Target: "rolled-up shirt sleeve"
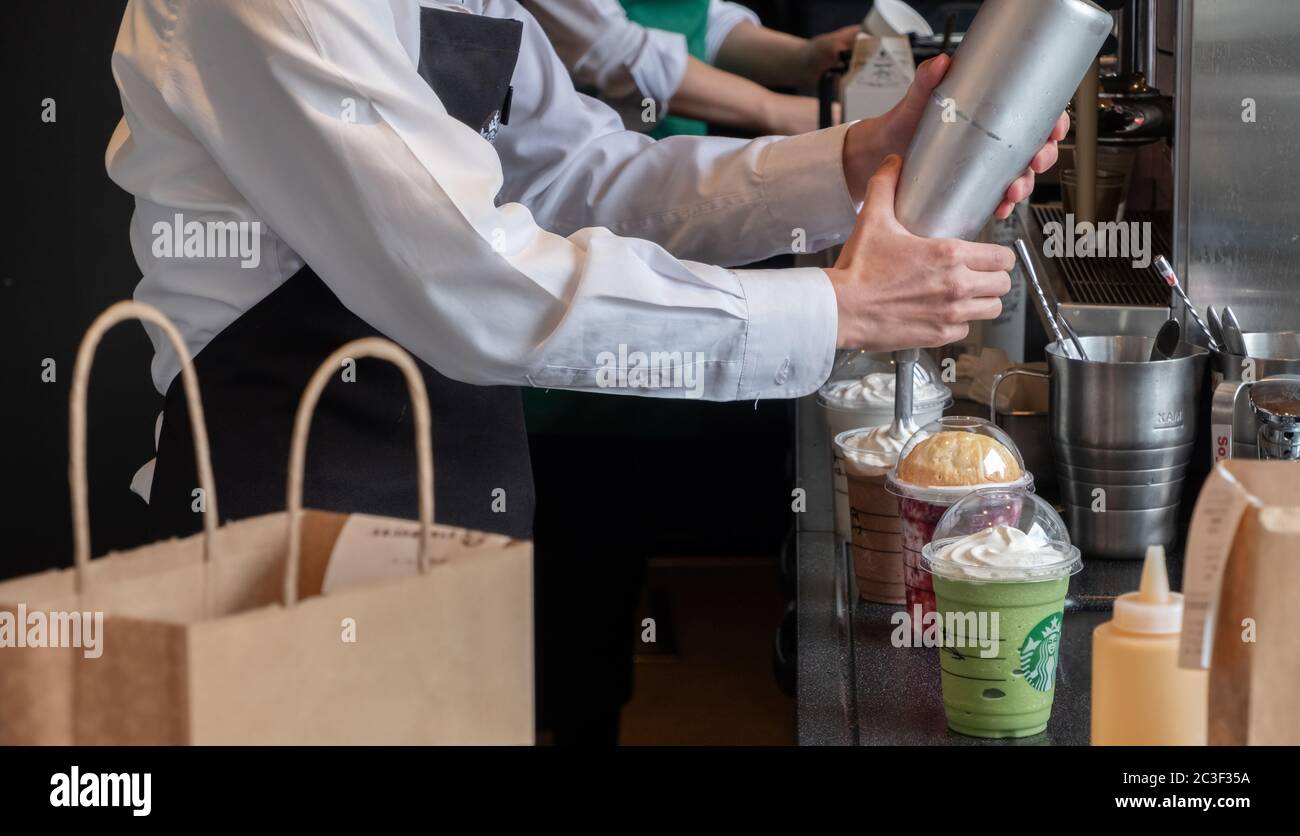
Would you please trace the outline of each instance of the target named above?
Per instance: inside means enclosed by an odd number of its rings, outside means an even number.
[[[788,138],[766,137],[751,141],[716,137],[677,136],[657,141],[624,129],[608,107],[574,90],[535,21],[525,18],[524,51],[515,70],[512,126],[500,134],[495,145],[505,174],[500,200],[526,204],[541,227],[565,236],[586,227],[605,227],[619,235],[655,241],[680,258],[738,266],[798,250],[815,252],[842,242],[856,220],[856,205],[850,197],[843,173],[843,147],[848,125]]]
[[[595,94],[616,110],[627,128],[643,132],[652,129],[667,112],[671,100],[681,85],[687,69],[688,51],[685,35],[642,26],[630,20],[618,0],[524,0],[523,5],[535,16],[577,86]],[[643,119],[648,110],[647,99],[653,102],[656,119]]]
[[[604,358],[642,353],[694,357],[698,396],[718,400],[800,396],[814,390],[829,374],[836,336],[836,304],[830,281],[823,270],[743,271],[678,259],[663,246],[666,241],[694,253],[711,251],[686,229],[685,218],[659,223],[631,198],[603,202],[599,180],[583,180],[582,155],[552,161],[550,177],[532,194],[542,215],[582,222],[592,213],[618,220],[613,229],[589,224],[560,234],[546,230],[522,203],[495,201],[504,184],[501,160],[490,143],[450,116],[413,67],[387,0],[245,1],[238,3],[182,3],[165,49],[163,96],[257,215],[306,261],[349,309],[449,377],[471,383],[606,389]],[[686,213],[749,203],[730,217],[779,227],[799,213],[781,219],[771,204],[814,191],[786,193],[782,180],[812,166],[822,173],[842,134],[797,138],[808,145],[728,146],[686,162],[676,189],[698,174],[703,192]],[[625,183],[654,188],[635,153],[620,154],[598,135],[582,145],[588,163],[606,154]],[[844,207],[804,207],[818,222],[845,231]],[[670,397],[688,394],[676,388],[622,390]],[[546,131],[515,116],[507,132]],[[584,189],[593,209],[572,212]],[[652,235],[626,238],[639,224]],[[599,108],[592,119],[613,117]],[[539,48],[526,37],[525,52]]]
[[[743,22],[761,25],[758,15],[743,5],[725,0],[710,0],[708,24],[706,39],[707,62],[713,64],[725,40],[735,26]]]

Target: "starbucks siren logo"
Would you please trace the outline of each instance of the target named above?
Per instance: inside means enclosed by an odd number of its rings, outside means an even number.
[[[1057,663],[1060,645],[1062,614],[1058,613],[1045,618],[1029,631],[1019,650],[1020,668],[1027,683],[1037,690],[1045,692],[1050,691],[1054,688]]]

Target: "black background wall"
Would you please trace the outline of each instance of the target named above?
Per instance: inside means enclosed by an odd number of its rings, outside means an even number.
[[[4,442],[0,469],[0,578],[71,562],[70,506],[67,479],[67,410],[74,360],[81,334],[98,313],[115,301],[129,297],[140,275],[126,238],[132,203],[104,174],[104,150],[122,112],[108,63],[126,0],[44,0],[10,5],[4,17],[4,56],[8,64],[4,133],[12,143],[6,157],[6,241],[0,266],[0,438]],[[143,502],[126,489],[136,468],[150,457],[153,423],[161,402],[148,376],[151,348],[142,327],[126,324],[114,330],[102,345],[91,384],[89,453],[91,515],[94,553],[137,544],[146,539]],[[55,100],[57,121],[46,124],[41,118],[45,98]],[[56,382],[41,382],[44,358],[55,360]]]

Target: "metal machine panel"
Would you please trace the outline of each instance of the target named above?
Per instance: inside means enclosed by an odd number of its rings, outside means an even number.
[[[1300,130],[1300,5],[1293,0],[1184,0],[1180,3],[1175,238],[1176,262],[1198,307],[1231,305],[1246,331],[1300,331]]]

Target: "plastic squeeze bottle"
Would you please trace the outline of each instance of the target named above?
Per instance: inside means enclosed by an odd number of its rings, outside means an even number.
[[[1112,620],[1097,627],[1093,634],[1091,725],[1092,745],[1206,745],[1207,739],[1208,672],[1179,668],[1177,661],[1183,611],[1183,595],[1170,591],[1163,546],[1148,547],[1139,590],[1116,598]]]

